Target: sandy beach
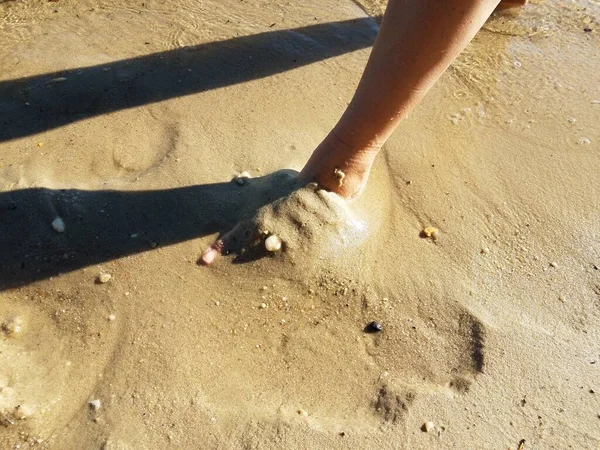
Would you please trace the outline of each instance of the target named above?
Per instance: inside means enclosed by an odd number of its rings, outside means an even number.
[[[0,2],[0,449],[116,450],[205,449],[600,449],[600,5],[597,0],[534,0],[520,10],[494,15],[381,151],[363,196],[350,203],[311,187],[297,190],[295,175],[341,115],[354,92],[376,36],[384,2],[340,0],[285,2],[245,1],[11,0]],[[239,222],[275,233],[283,240],[283,252],[250,252],[243,246],[206,268],[197,263],[203,250]],[[364,331],[375,320],[382,330]]]

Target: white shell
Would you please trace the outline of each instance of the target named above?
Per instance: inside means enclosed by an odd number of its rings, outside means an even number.
[[[274,235],[269,236],[265,241],[265,247],[267,251],[271,252],[275,252],[281,249],[282,245],[282,241],[281,240],[278,236],[273,234]]]
[[[62,218],[58,217],[54,219],[52,223],[52,226],[56,232],[61,233],[63,233],[65,230],[65,224]]]
[[[89,401],[89,406],[94,410],[99,410],[101,406],[101,402],[99,399],[96,399]]]
[[[107,283],[112,277],[112,275],[108,273],[103,273],[99,275],[98,280],[101,283]]]
[[[433,422],[432,421],[428,421],[424,423],[423,426],[424,431],[429,432],[435,430],[435,426]]]

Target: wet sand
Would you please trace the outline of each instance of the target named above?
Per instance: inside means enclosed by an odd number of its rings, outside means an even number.
[[[337,120],[352,95],[377,32],[377,23],[352,1],[300,2],[278,6],[269,2],[130,2],[61,0],[57,2],[11,1],[0,3],[0,320],[0,448],[78,449],[287,448],[511,448],[597,448],[600,444],[600,202],[600,82],[599,3],[555,1],[528,5],[519,13],[493,17],[383,149],[364,195],[346,208],[314,190],[291,193],[290,179]],[[207,268],[196,264],[203,248],[243,219],[283,238],[284,252],[237,251]],[[253,177],[241,184],[231,180],[245,170]],[[374,320],[383,326],[381,333],[363,331]],[[439,230],[435,239],[421,237],[427,226]]]

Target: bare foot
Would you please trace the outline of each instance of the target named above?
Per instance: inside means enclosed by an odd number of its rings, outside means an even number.
[[[378,148],[370,148],[358,151],[346,144],[332,132],[315,150],[304,168],[298,176],[296,189],[310,183],[317,183],[312,192],[327,191],[337,194],[339,200],[350,200],[359,196],[365,188]],[[276,201],[261,208],[252,219],[241,221],[237,226],[217,240],[203,252],[199,262],[204,265],[210,265],[222,254],[246,252],[251,249],[260,249],[265,239],[273,230],[265,224],[265,217],[278,216],[280,209],[296,216],[300,215],[302,219],[294,218],[296,222],[302,221],[302,228],[316,216],[321,220],[321,224],[335,224],[338,230],[347,228],[348,216],[341,206],[329,198],[322,208],[314,204],[305,211],[299,211],[290,206],[297,202],[301,210],[311,203],[312,195],[306,196],[302,193],[298,197],[297,190],[286,197],[278,196]],[[279,224],[290,220],[286,217],[280,217]],[[322,192],[318,195],[322,200],[326,198]],[[293,232],[288,232],[288,236],[292,239]]]
[[[269,254],[275,256],[282,253],[284,258],[297,264],[307,261],[312,265],[315,260],[325,258],[360,243],[364,234],[365,224],[354,218],[345,199],[336,194],[322,189],[315,183],[310,183],[289,194],[259,208],[253,217],[238,223],[235,228],[213,243],[202,255],[200,261],[204,265],[211,265],[219,255],[232,253],[236,255],[234,262],[245,262],[255,260]]]

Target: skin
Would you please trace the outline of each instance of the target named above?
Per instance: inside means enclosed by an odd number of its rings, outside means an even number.
[[[389,0],[379,32],[366,67],[354,96],[340,120],[314,152],[299,175],[299,180],[303,183],[315,181],[323,188],[336,193],[348,200],[358,197],[364,189],[375,157],[402,120],[420,101],[458,55],[467,45],[499,4],[499,0]],[[228,234],[217,241],[202,254],[201,261],[206,265],[211,264],[227,247]],[[502,3],[504,7],[524,4],[527,0],[511,0]]]

